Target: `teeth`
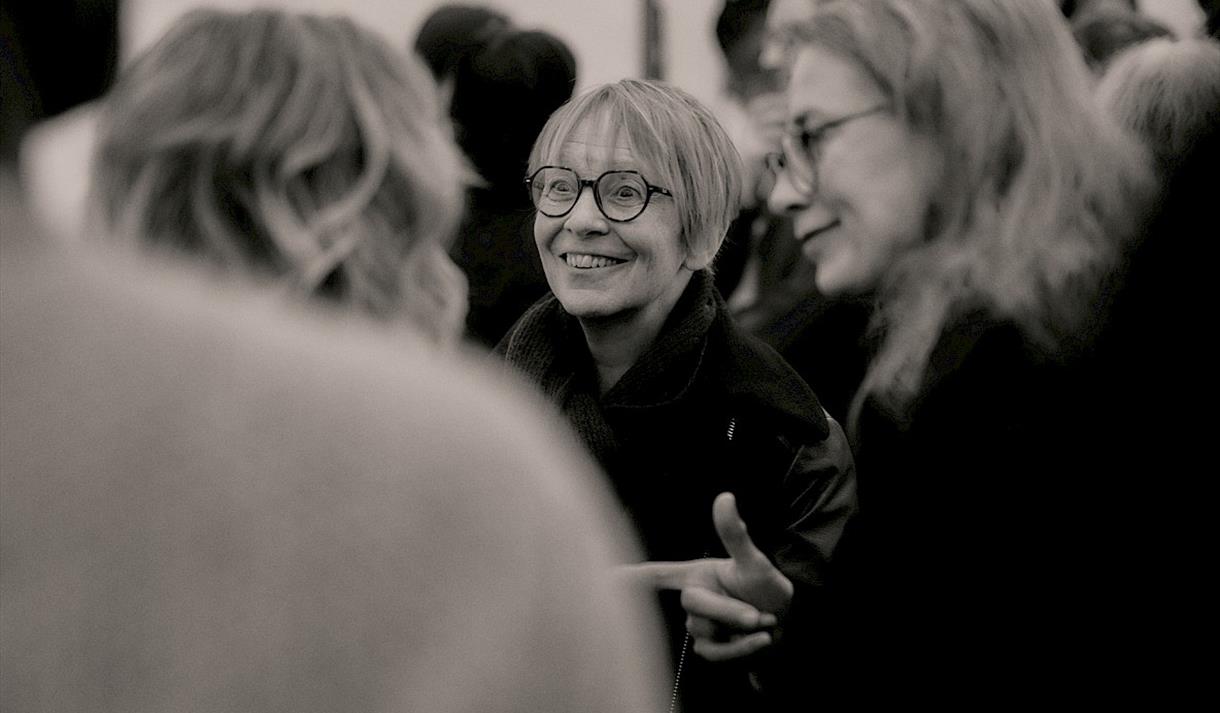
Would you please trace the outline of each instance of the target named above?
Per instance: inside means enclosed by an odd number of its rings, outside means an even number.
[[[623,261],[601,256],[585,254],[566,253],[565,257],[566,263],[571,267],[582,269],[587,269],[602,268],[617,264]]]

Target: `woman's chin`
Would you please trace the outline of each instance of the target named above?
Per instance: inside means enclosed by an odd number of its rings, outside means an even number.
[[[870,291],[871,285],[849,266],[832,258],[815,261],[814,282],[819,292],[828,296],[862,294]]]
[[[613,317],[619,310],[614,308],[605,300],[589,294],[574,294],[566,295],[562,294],[557,296],[563,309],[572,316],[582,320],[603,320]]]

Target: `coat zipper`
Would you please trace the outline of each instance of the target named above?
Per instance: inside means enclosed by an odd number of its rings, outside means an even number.
[[[683,670],[686,657],[692,641],[691,635],[687,632],[684,637],[684,641],[675,673],[675,678],[671,693],[671,699],[669,707],[669,713],[675,713]],[[731,417],[726,432],[726,441],[731,443],[734,437],[736,421],[735,417]],[[705,550],[703,557],[705,558],[710,556],[710,550]]]

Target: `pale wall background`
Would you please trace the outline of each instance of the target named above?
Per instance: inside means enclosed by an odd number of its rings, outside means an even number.
[[[640,0],[484,0],[485,4],[504,10],[522,26],[544,29],[566,40],[578,60],[578,89],[629,76],[640,76],[642,69],[642,4]],[[84,227],[88,174],[94,126],[90,110],[86,108],[51,121],[31,132],[23,147],[22,170],[31,210],[50,235],[74,241]],[[129,58],[156,40],[185,10],[204,5],[235,9],[258,5],[328,14],[346,14],[382,35],[395,46],[406,49],[424,18],[445,0],[125,0],[123,22],[124,57]],[[664,14],[666,78],[706,102],[714,104],[723,82],[724,66],[714,39],[714,21],[722,0],[661,0]],[[1193,0],[1142,0],[1141,9],[1170,25],[1180,35],[1189,35],[1199,26],[1202,14]]]
[[[579,63],[578,89],[642,73],[642,3],[638,0],[482,0],[481,4],[499,8],[514,18],[519,25],[547,30],[567,41]],[[405,48],[428,13],[445,0],[205,0],[128,0],[125,10],[125,53],[129,56],[157,38],[177,16],[189,8],[207,4],[218,7],[239,8],[260,5],[323,13],[345,13],[380,33],[397,46]],[[664,59],[666,78],[707,102],[715,98],[723,81],[724,67],[712,31],[721,0],[662,0],[666,43]],[[1201,14],[1194,0],[1141,0],[1140,5],[1145,12],[1165,22],[1180,35],[1190,34],[1199,25]],[[473,4],[480,0],[461,0]]]
[[[637,0],[461,0],[470,4],[482,4],[505,11],[521,26],[547,30],[566,41],[578,60],[578,89],[629,76],[640,76],[642,64],[642,3]],[[327,14],[344,13],[386,37],[395,47],[406,48],[425,17],[445,0],[206,0],[128,0],[124,10],[124,54],[128,57],[146,47],[164,32],[177,16],[188,9],[203,5],[226,8],[268,6]],[[721,0],[667,0],[662,4],[667,38],[665,62],[668,78],[704,100],[716,95],[723,78],[723,67],[712,31]]]

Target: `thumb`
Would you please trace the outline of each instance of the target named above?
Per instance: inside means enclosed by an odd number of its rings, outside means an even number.
[[[746,524],[739,514],[736,505],[735,496],[731,493],[725,492],[718,495],[713,504],[713,520],[716,531],[728,554],[740,566],[756,566],[761,564],[770,565],[766,555],[758,549],[748,535]]]

